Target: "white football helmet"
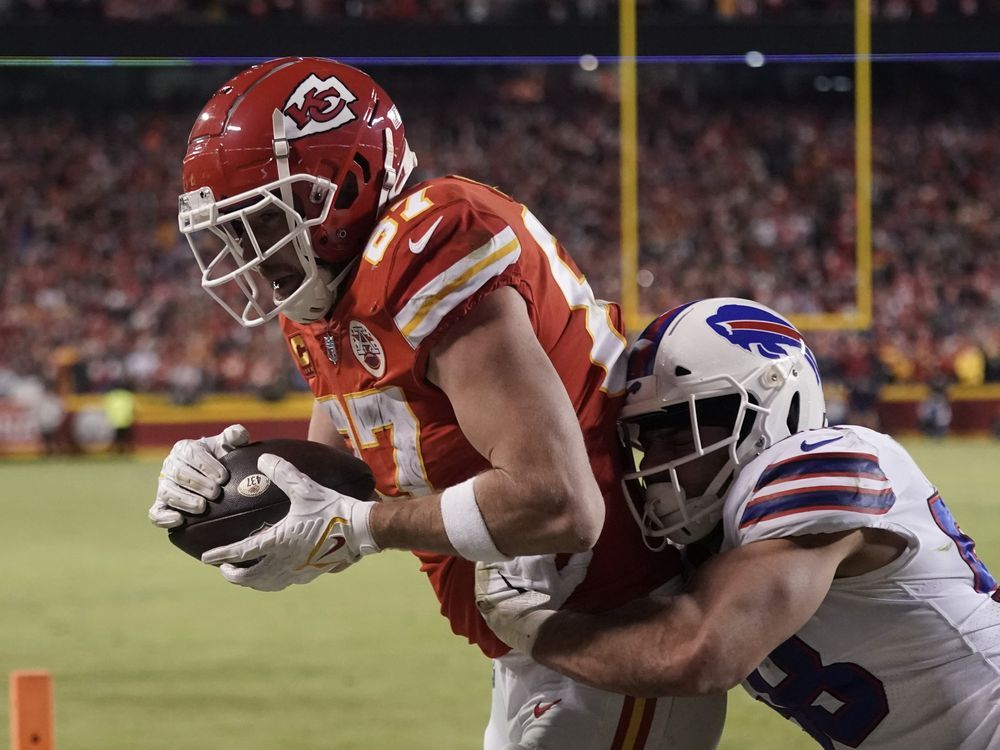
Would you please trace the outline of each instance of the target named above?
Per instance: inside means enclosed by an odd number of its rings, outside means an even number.
[[[627,397],[619,422],[628,460],[634,460],[633,448],[641,452],[640,429],[672,426],[691,429],[694,450],[669,462],[627,472],[622,482],[629,505],[650,549],[661,549],[669,543],[688,544],[706,536],[719,522],[726,490],[741,467],[775,442],[797,432],[825,425],[825,404],[816,360],[797,329],[787,320],[763,305],[744,298],[715,298],[688,303],[661,315],[645,329],[629,350]],[[700,495],[690,498],[678,479],[677,467],[720,449],[728,451],[728,460]],[[729,427],[728,437],[703,445],[700,428],[709,424]]]

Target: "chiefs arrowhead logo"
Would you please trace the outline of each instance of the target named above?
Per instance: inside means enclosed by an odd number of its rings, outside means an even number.
[[[339,128],[358,118],[349,106],[358,99],[335,75],[322,79],[313,73],[301,82],[286,102],[282,110],[285,116],[286,134],[287,139],[291,140]]]
[[[380,378],[384,375],[386,367],[385,353],[381,344],[364,324],[353,319],[349,325],[349,333],[352,349],[355,356],[365,369],[376,378]]]

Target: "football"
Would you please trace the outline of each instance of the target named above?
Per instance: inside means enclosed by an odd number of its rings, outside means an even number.
[[[270,453],[288,460],[317,483],[352,497],[368,500],[374,491],[374,479],[367,465],[352,455],[323,444],[306,440],[275,439],[251,443],[227,453],[220,461],[229,470],[229,477],[218,496],[207,503],[206,511],[201,514],[182,513],[185,523],[168,531],[170,542],[196,559],[209,549],[237,542],[280,520],[287,514],[290,502],[286,494],[257,469],[257,460],[261,454]]]

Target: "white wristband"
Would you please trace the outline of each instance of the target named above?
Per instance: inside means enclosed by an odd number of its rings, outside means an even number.
[[[507,561],[511,559],[498,550],[494,543],[476,500],[473,477],[464,482],[446,489],[442,494],[440,500],[441,513],[447,537],[460,556],[468,560],[490,562]]]

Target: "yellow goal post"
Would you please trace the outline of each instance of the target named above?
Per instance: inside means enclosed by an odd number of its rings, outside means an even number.
[[[872,176],[871,141],[872,96],[871,87],[871,27],[870,0],[854,0],[854,70],[856,218],[855,277],[855,302],[853,311],[833,313],[790,313],[791,320],[802,330],[863,330],[870,327],[872,318]],[[639,233],[638,188],[637,30],[636,0],[619,0],[620,167],[620,209],[621,303],[629,331],[638,332],[657,312],[640,310],[638,287]]]

